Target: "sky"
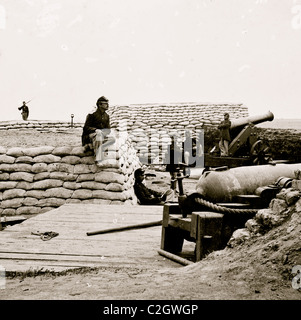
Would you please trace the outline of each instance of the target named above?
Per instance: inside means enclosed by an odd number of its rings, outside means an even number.
[[[18,107],[25,101],[29,101],[30,120],[70,120],[70,115],[74,113],[74,121],[83,121],[101,95],[105,95],[110,101],[110,105],[121,105],[145,103],[176,103],[180,102],[221,103],[242,103],[247,106],[250,115],[261,114],[271,110],[277,118],[300,119],[301,87],[301,0],[0,0],[0,120],[22,120]]]

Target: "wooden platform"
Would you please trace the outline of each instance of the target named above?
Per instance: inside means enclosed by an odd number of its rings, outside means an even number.
[[[134,266],[147,268],[149,264],[168,267],[175,263],[169,261],[159,256],[157,251],[160,247],[161,235],[161,226],[103,234],[87,236],[87,232],[161,220],[163,215],[163,206],[139,206],[83,204],[67,204],[58,208],[31,218],[19,224],[6,227],[0,234],[0,265],[4,266],[7,271],[17,271],[25,272],[29,270],[40,270],[61,271],[69,269],[88,267]],[[48,241],[43,241],[39,236],[30,234],[37,231],[41,232],[52,231],[60,234]]]

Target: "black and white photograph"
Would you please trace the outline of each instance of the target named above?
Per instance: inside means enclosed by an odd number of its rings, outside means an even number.
[[[113,316],[130,317],[182,316],[199,318],[203,315],[202,302],[223,301],[301,301],[301,0],[0,0],[0,300],[71,301],[93,301],[87,315],[96,309],[99,317]],[[83,305],[72,304],[74,313]],[[257,309],[247,305],[251,315]],[[208,304],[205,309],[214,310],[214,305]],[[54,316],[54,306],[48,310]]]

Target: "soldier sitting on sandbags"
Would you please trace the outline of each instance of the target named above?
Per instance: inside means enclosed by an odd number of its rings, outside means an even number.
[[[95,158],[96,164],[102,161],[104,156],[104,152],[107,147],[115,142],[115,138],[110,135],[111,131],[109,115],[105,112],[109,109],[109,101],[106,97],[102,96],[96,102],[97,107],[96,111],[87,115],[82,134],[82,145],[84,148],[85,153],[90,150],[94,151]]]

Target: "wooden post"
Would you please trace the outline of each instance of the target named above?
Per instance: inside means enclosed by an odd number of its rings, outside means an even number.
[[[193,222],[192,228],[196,230],[196,251],[195,255],[196,261],[201,260],[204,255],[220,248],[221,242],[221,236],[222,226],[223,214],[218,213],[214,212],[192,212],[192,224]]]
[[[181,252],[184,240],[184,239],[180,229],[177,229],[169,226],[170,214],[181,214],[181,211],[179,205],[175,203],[167,203],[164,205],[163,212],[163,220],[162,224],[161,241],[161,249],[171,252],[175,253],[176,252]]]

